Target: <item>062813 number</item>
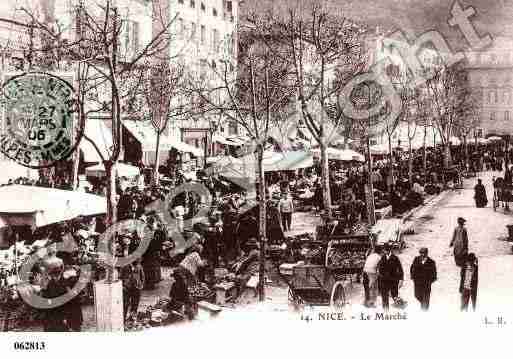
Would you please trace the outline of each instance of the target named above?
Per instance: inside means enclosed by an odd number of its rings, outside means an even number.
[[[32,342],[26,341],[28,342],[14,342],[14,349],[17,350],[44,350],[46,349],[46,345],[44,341],[38,342]]]

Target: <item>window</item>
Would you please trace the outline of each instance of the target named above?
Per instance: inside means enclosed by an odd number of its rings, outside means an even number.
[[[493,112],[490,112],[490,121],[493,121],[491,122],[495,121],[496,117],[496,115],[495,111],[491,111]]]
[[[228,126],[228,135],[238,135],[238,129],[237,122],[233,120],[230,120]]]
[[[205,4],[202,2],[201,5],[201,10],[204,11],[206,10]]]
[[[190,6],[191,8],[195,8],[195,0],[190,0]]]
[[[184,4],[184,0],[178,0],[179,5],[180,4]]]
[[[510,114],[508,110],[507,109],[504,113],[504,121],[509,122],[510,120]]]
[[[191,40],[195,40],[196,38],[196,24],[195,22],[191,22]]]
[[[509,95],[508,91],[504,91],[503,96],[503,103],[506,104],[509,102]]]
[[[212,11],[214,17],[217,17],[217,11],[214,7],[213,9],[213,13]]]
[[[205,37],[206,33],[205,35],[206,30],[205,25],[201,25],[200,34],[200,41],[201,45],[204,45],[205,43]]]
[[[211,65],[213,67],[211,68],[215,70],[217,66],[216,63],[215,59],[214,61],[213,59]]]
[[[179,18],[177,24],[177,31],[178,35],[183,35],[184,31],[184,22],[182,18]]]
[[[132,25],[131,32],[132,39],[131,44],[132,50],[135,52],[139,51],[139,37],[140,27],[138,22],[133,21],[131,24]]]
[[[207,71],[207,60],[203,59],[200,62],[200,79],[203,80],[205,79]]]
[[[214,52],[218,52],[219,50],[219,33],[217,29],[213,29],[212,32],[212,49]]]

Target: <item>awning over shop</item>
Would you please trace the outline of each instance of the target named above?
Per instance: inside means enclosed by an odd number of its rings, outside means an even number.
[[[110,152],[113,145],[112,133],[111,129],[107,127],[105,120],[99,119],[86,119],[84,134],[95,143],[104,158],[108,158],[110,156]],[[85,162],[102,162],[100,156],[94,146],[89,141],[82,137],[79,147],[83,153]]]
[[[138,176],[141,173],[138,167],[130,165],[123,163],[117,163],[114,169],[118,177],[128,177],[130,178]],[[86,169],[86,176],[97,177],[105,177],[106,173],[105,168],[103,164],[99,164],[94,166],[93,166]]]
[[[355,151],[348,149],[340,149],[329,147],[327,150],[327,155],[330,160],[347,161],[355,161],[364,162],[366,158],[361,154]],[[320,149],[315,149],[311,151],[317,156],[320,156]]]
[[[26,178],[33,180],[37,180],[39,177],[39,173],[37,169],[31,169],[23,166],[9,159],[4,160],[0,161],[0,167],[2,170],[0,173],[0,184],[6,184],[9,180],[13,179],[13,180],[21,177]]]
[[[214,134],[212,139],[213,141],[224,145],[235,146],[239,146],[241,145],[240,141],[231,140],[223,136],[218,134]]]
[[[128,131],[134,136],[141,145],[144,152],[155,151],[156,145],[157,132],[150,121],[123,120],[123,124]],[[169,151],[172,147],[181,152],[192,153],[195,157],[200,157],[204,154],[202,150],[196,147],[162,134],[160,140],[159,151]]]
[[[0,219],[2,226],[13,225],[27,225],[39,227],[72,219],[81,216],[88,216],[106,213],[106,201],[104,197],[99,196],[76,191],[69,191],[57,189],[32,186],[14,185],[8,186],[0,187],[0,197],[2,200],[0,203]]]

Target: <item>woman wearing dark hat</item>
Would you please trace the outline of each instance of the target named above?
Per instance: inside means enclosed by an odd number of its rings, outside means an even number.
[[[472,308],[474,312],[476,308],[477,291],[478,281],[478,262],[476,257],[474,253],[470,253],[466,256],[464,265],[462,266],[460,278],[460,285],[459,290],[461,294],[461,311],[467,311],[468,309],[469,301],[472,300]]]
[[[458,221],[458,225],[454,230],[452,239],[450,243],[450,247],[454,247],[453,251],[455,262],[457,266],[462,267],[465,261],[466,256],[468,252],[468,235],[467,230],[464,226],[466,220],[460,216],[457,221]]]

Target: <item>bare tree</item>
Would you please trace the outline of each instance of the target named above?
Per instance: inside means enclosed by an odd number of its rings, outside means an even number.
[[[461,62],[449,67],[445,66],[438,66],[431,69],[431,75],[427,77],[427,89],[432,101],[434,110],[433,119],[436,126],[440,134],[441,140],[444,147],[444,168],[448,168],[451,162],[450,139],[460,118],[459,114],[470,92],[468,84],[468,74]]]
[[[362,27],[341,16],[333,16],[324,8],[318,5],[314,5],[307,11],[303,12],[290,8],[288,14],[288,19],[280,24],[283,40],[287,48],[287,53],[293,64],[293,73],[304,122],[320,148],[321,156],[321,171],[323,202],[327,217],[331,217],[331,204],[329,180],[329,170],[327,150],[329,145],[338,135],[338,129],[344,121],[351,121],[347,126],[343,125],[348,133],[348,129],[353,127],[352,121],[344,116],[343,108],[338,105],[338,96],[348,81],[357,74],[364,71],[365,65],[365,58],[361,42]]]
[[[72,8],[73,36],[69,37],[69,31],[65,31],[59,18],[49,22],[38,20],[37,14],[28,9],[22,9],[31,20],[25,23],[15,21],[16,25],[34,34],[41,41],[29,44],[26,54],[28,64],[36,63],[33,58],[42,58],[42,68],[58,70],[66,66],[75,70],[76,76],[76,83],[79,129],[83,132],[86,120],[92,116],[110,117],[113,143],[110,153],[106,158],[94,140],[83,134],[84,139],[92,144],[105,166],[107,182],[107,226],[117,221],[115,181],[114,167],[120,156],[121,150],[122,108],[131,108],[136,90],[140,85],[140,67],[144,61],[157,56],[167,49],[169,40],[165,35],[171,23],[163,24],[161,31],[154,35],[152,39],[139,49],[137,44],[126,46],[122,40],[126,37],[127,23],[125,16],[112,0],[103,0],[92,4],[81,1]],[[107,279],[112,282],[115,278],[114,270],[109,270]],[[0,18],[0,22],[13,23],[12,19]],[[29,65],[29,69],[36,69]]]
[[[294,93],[294,88],[290,75],[290,64],[282,52],[281,45],[273,40],[275,37],[273,19],[268,15],[261,16],[250,15],[239,29],[239,51],[236,77],[232,69],[232,64],[226,60],[222,62],[220,66],[209,66],[210,75],[202,70],[199,78],[190,78],[191,95],[197,97],[203,110],[207,112],[221,114],[241,127],[252,140],[252,144],[250,154],[256,153],[256,159],[254,169],[256,178],[259,209],[260,275],[259,292],[259,300],[264,301],[264,270],[266,231],[266,209],[267,203],[264,170],[264,150],[270,134],[270,128],[285,120],[289,114],[290,100]],[[253,163],[245,163],[251,167]]]

